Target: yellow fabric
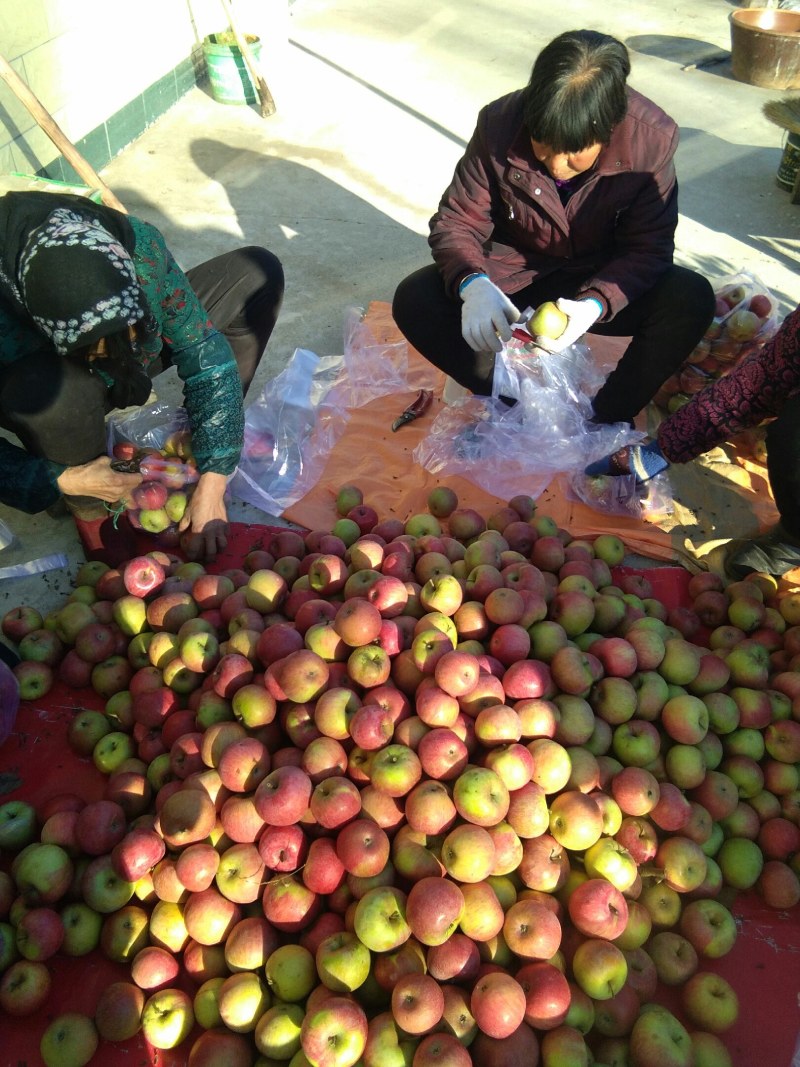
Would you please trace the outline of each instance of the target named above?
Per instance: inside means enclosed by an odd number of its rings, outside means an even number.
[[[612,531],[622,538],[630,552],[663,562],[679,562],[692,571],[708,569],[722,573],[723,548],[729,539],[757,534],[777,522],[777,514],[769,489],[765,468],[732,445],[725,445],[689,464],[672,466],[668,471],[674,499],[674,514],[645,521],[601,513],[568,498],[563,474],[554,479],[538,500],[538,508],[578,539]],[[404,521],[411,515],[425,510],[429,492],[439,484],[447,484],[457,493],[460,507],[471,507],[486,515],[506,503],[463,478],[435,476],[419,466],[411,455],[441,409],[444,377],[409,346],[408,392],[382,397],[351,412],[346,430],[335,446],[315,487],[283,514],[285,518],[309,529],[329,528],[336,519],[335,496],[341,484],[356,484],[380,517],[396,517]],[[377,344],[402,342],[402,337],[392,318],[389,303],[372,302],[365,317]],[[428,414],[392,433],[391,423],[415,397],[419,387],[434,386],[434,399]],[[591,337],[592,351],[605,364],[623,349],[619,341]],[[653,433],[660,417],[653,407],[636,421],[638,427]],[[800,570],[789,575],[782,584],[791,588],[800,577]],[[521,484],[518,493],[529,491]]]

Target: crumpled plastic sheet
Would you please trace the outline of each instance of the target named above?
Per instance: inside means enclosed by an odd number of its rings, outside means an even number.
[[[344,320],[344,355],[321,357],[306,349],[297,348],[284,370],[265,385],[259,397],[245,409],[245,442],[241,462],[228,483],[232,495],[271,515],[278,515],[306,494],[319,479],[330,452],[344,431],[351,409],[365,405],[380,396],[407,389],[408,351],[406,343],[382,343],[374,339],[361,308],[349,308]]]
[[[69,558],[64,554],[58,553],[42,557],[23,563],[0,568],[0,580],[7,578],[24,577],[53,570],[67,567]]]
[[[413,455],[423,468],[440,475],[461,475],[489,492],[508,497],[522,491],[534,497],[541,494],[555,475],[564,472],[581,473],[588,463],[630,443],[641,440],[644,435],[625,424],[599,425],[590,422],[593,412],[591,400],[604,380],[604,373],[594,365],[588,347],[579,343],[558,354],[543,353],[532,345],[510,343],[496,359],[492,397],[468,396],[443,409],[437,416],[427,437],[419,444]],[[517,401],[510,406],[505,400]]]
[[[0,551],[12,545],[16,541],[16,536],[9,526],[2,520],[0,520]]]

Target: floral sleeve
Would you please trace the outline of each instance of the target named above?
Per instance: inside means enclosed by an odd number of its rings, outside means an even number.
[[[201,472],[213,471],[229,475],[234,470],[241,454],[244,423],[242,389],[235,361],[227,339],[214,327],[191,287],[186,276],[174,259],[158,230],[138,219],[132,218],[136,239],[136,269],[152,310],[159,322],[161,337],[184,384],[184,402],[190,422],[194,453]],[[152,362],[158,352],[147,353],[147,362]]]

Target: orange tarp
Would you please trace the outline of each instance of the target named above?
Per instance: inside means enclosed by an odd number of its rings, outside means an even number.
[[[308,528],[328,528],[335,519],[334,499],[339,486],[353,482],[361,488],[365,499],[382,517],[395,516],[404,519],[425,509],[429,491],[444,482],[457,492],[461,507],[473,507],[485,515],[506,502],[459,476],[443,477],[424,470],[413,458],[414,449],[427,433],[442,404],[443,375],[431,367],[415,350],[408,348],[408,392],[386,395],[352,411],[343,435],[336,444],[315,487],[285,511],[284,518]],[[691,569],[721,570],[721,549],[729,539],[755,533],[770,526],[777,518],[764,468],[730,445],[718,448],[690,464],[671,467],[669,474],[674,500],[674,513],[648,521],[605,514],[569,498],[564,474],[555,478],[538,500],[539,512],[550,515],[575,537],[589,537],[612,531],[624,539],[629,552],[664,562],[678,562]],[[387,302],[372,302],[365,317],[377,345],[403,342]],[[419,387],[434,387],[434,402],[427,415],[393,433],[390,424],[413,399]],[[591,338],[593,353],[606,364],[621,352],[620,341]],[[637,428],[653,431],[660,415],[651,407],[637,419]],[[530,492],[526,485],[519,485],[518,493]]]

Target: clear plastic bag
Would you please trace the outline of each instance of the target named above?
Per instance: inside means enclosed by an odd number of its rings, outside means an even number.
[[[14,544],[16,540],[16,536],[9,526],[4,521],[0,520],[0,551]]]
[[[407,344],[382,342],[371,333],[363,308],[349,308],[344,319],[344,355],[321,357],[306,349],[297,349],[285,369],[265,385],[259,397],[245,409],[245,438],[242,458],[228,485],[233,495],[270,515],[279,515],[309,491],[318,481],[329,454],[347,425],[349,409],[359,407],[389,393],[407,389],[408,355]]]
[[[577,344],[558,354],[548,354],[516,338],[497,356],[491,398],[471,396],[444,407],[432,424],[430,432],[414,452],[415,459],[428,471],[446,476],[458,474],[496,495],[511,496],[521,491],[537,497],[557,473],[581,471],[592,460],[641,439],[644,434],[630,429],[627,423],[604,426],[591,423],[592,409],[591,400],[604,380],[585,345]]]
[[[164,546],[177,543],[179,525],[199,476],[191,454],[191,439],[188,416],[185,409],[174,407],[165,402],[157,402],[137,409],[129,414],[108,420],[108,453],[119,462],[130,462],[142,476],[142,481],[133,492],[133,503],[125,510],[134,528],[157,536]]]
[[[574,473],[568,481],[568,495],[570,499],[578,500],[594,510],[607,514],[654,520],[673,513],[674,505],[669,479],[664,473],[637,487],[635,475],[621,476],[591,476],[584,473]]]
[[[713,283],[716,300],[715,316],[703,337],[678,371],[665,382],[654,398],[656,405],[671,413],[713,381],[726,375],[744,359],[757,350],[775,335],[781,321],[776,300],[764,284],[754,275],[744,271],[717,279]]]

